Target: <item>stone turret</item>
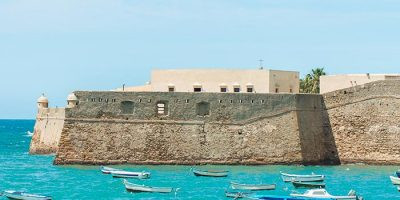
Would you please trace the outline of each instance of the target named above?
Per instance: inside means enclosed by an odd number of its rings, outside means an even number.
[[[45,94],[43,94],[38,98],[37,103],[37,105],[39,109],[44,108],[48,108],[48,102],[49,104],[48,98],[43,95]]]
[[[67,100],[67,108],[72,108],[78,105],[79,100],[78,99],[74,93],[72,93],[68,95]]]

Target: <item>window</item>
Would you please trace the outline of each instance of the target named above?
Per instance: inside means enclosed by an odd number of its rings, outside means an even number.
[[[169,86],[168,89],[169,92],[174,92],[175,91],[175,87],[171,86]]]
[[[107,98],[106,97],[105,102],[108,103],[109,99]]]
[[[251,87],[247,87],[247,91],[248,93],[252,93],[253,92],[253,88]]]
[[[209,115],[210,111],[210,104],[207,102],[199,102],[201,103],[197,103],[196,107],[196,111],[197,115],[201,116],[205,116]]]
[[[234,92],[237,92],[235,93],[240,92],[240,87],[234,87]]]
[[[112,99],[112,102],[116,102],[116,99]]]
[[[261,103],[264,104],[265,102],[265,100],[261,100]]]
[[[227,87],[221,87],[220,90],[220,92],[227,92]]]
[[[157,102],[157,114],[160,115],[168,115],[168,103],[164,101],[159,101],[161,102]]]
[[[279,88],[275,88],[275,93],[279,93]]]
[[[293,89],[291,87],[290,89],[290,93],[293,93]]]
[[[222,103],[222,100],[218,100],[219,103]]]
[[[134,112],[134,103],[131,101],[122,101],[121,103],[121,107],[120,107],[122,115],[123,114],[133,114]]]
[[[189,103],[189,99],[187,99],[186,98],[185,103]]]
[[[96,101],[96,98],[91,98],[91,101],[94,102]]]
[[[243,103],[243,101],[241,100],[239,100],[239,103]]]
[[[201,92],[202,90],[202,88],[200,87],[194,87],[194,92]]]
[[[102,102],[104,100],[101,98],[99,98],[99,102]]]

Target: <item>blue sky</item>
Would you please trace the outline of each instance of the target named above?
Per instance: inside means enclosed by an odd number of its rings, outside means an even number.
[[[348,73],[398,73],[400,68],[400,1],[390,0],[373,1],[369,0],[261,0],[230,0],[154,1],[102,0],[91,1],[71,0],[1,0],[0,5],[0,118],[34,118],[36,111],[36,100],[43,91],[49,98],[51,106],[64,106],[66,97],[73,90],[106,90],[119,87],[124,83],[128,85],[140,85],[148,81],[151,68],[256,68],[261,57],[264,61],[264,65],[269,68],[300,71],[302,76],[314,67],[324,67],[329,74]]]

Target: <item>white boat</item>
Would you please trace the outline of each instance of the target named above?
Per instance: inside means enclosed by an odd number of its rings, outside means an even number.
[[[225,191],[225,196],[228,197],[236,199],[243,198],[249,197],[247,196],[253,193],[234,192],[231,192]]]
[[[239,190],[273,190],[277,187],[276,186],[275,184],[242,184],[234,182],[231,182],[230,185],[232,189]]]
[[[113,177],[118,178],[130,178],[145,179],[150,178],[150,173],[148,172],[134,172],[119,170],[121,171],[112,171],[110,172]]]
[[[138,185],[138,184],[131,183],[124,179],[123,183],[124,183],[126,190],[133,192],[151,192],[164,193],[168,193],[172,192],[173,188],[171,187],[154,187],[142,185]]]
[[[390,177],[392,184],[396,185],[400,185],[400,178],[394,177],[395,176],[390,176]]]
[[[122,171],[122,170],[114,168],[102,166],[101,169],[102,173],[107,174],[109,174],[114,171]]]
[[[192,169],[192,172],[195,173],[193,174],[197,176],[201,176],[218,177],[224,177],[228,176],[229,171],[210,170],[202,170]]]
[[[324,189],[310,189],[312,190],[308,190],[302,194],[291,193],[290,196],[295,197],[316,198],[321,199],[342,200],[362,200],[362,197],[357,196],[354,190],[351,190],[348,194],[347,196],[335,196],[331,195]]]
[[[306,182],[316,182],[323,181],[325,177],[324,175],[318,175],[314,174],[308,175],[301,175],[293,174],[281,173],[281,176],[284,182],[291,182],[295,181]]]
[[[52,198],[50,196],[46,196],[34,194],[30,194],[23,192],[15,191],[11,190],[7,190],[3,192],[3,195],[10,199],[21,200],[51,200]]]

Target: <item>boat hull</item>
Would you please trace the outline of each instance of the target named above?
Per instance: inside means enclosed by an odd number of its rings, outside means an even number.
[[[392,184],[396,185],[400,185],[400,178],[392,176],[390,176],[390,181],[391,179]]]
[[[111,172],[116,171],[121,171],[123,170],[108,167],[101,167],[101,169],[102,173],[107,174],[111,174]]]
[[[284,182],[295,182],[293,181],[300,182],[320,182],[324,181],[325,176],[323,175],[301,175],[289,174],[281,173],[281,176]]]
[[[173,188],[169,187],[153,187],[142,185],[140,185],[127,182],[129,181],[124,180],[124,184],[127,191],[132,192],[144,192],[161,193],[169,193],[173,191]]]
[[[19,200],[50,200],[53,198],[46,196],[38,195],[34,194],[30,194],[21,192],[13,191],[4,191],[3,195],[10,199]]]
[[[136,172],[120,171],[112,171],[111,174],[114,178],[129,178],[142,179],[146,179],[150,178],[150,173],[146,172]]]
[[[232,189],[241,190],[273,190],[277,187],[276,186],[275,184],[258,184],[260,185],[252,184],[242,184],[231,182],[231,187]]]
[[[295,188],[325,188],[325,184],[323,183],[318,183],[302,182],[297,182],[296,181],[292,182],[292,183]]]
[[[193,170],[191,171],[195,174],[193,175],[199,176],[216,177],[226,177],[228,176],[228,172],[226,171],[203,171],[197,170]]]

